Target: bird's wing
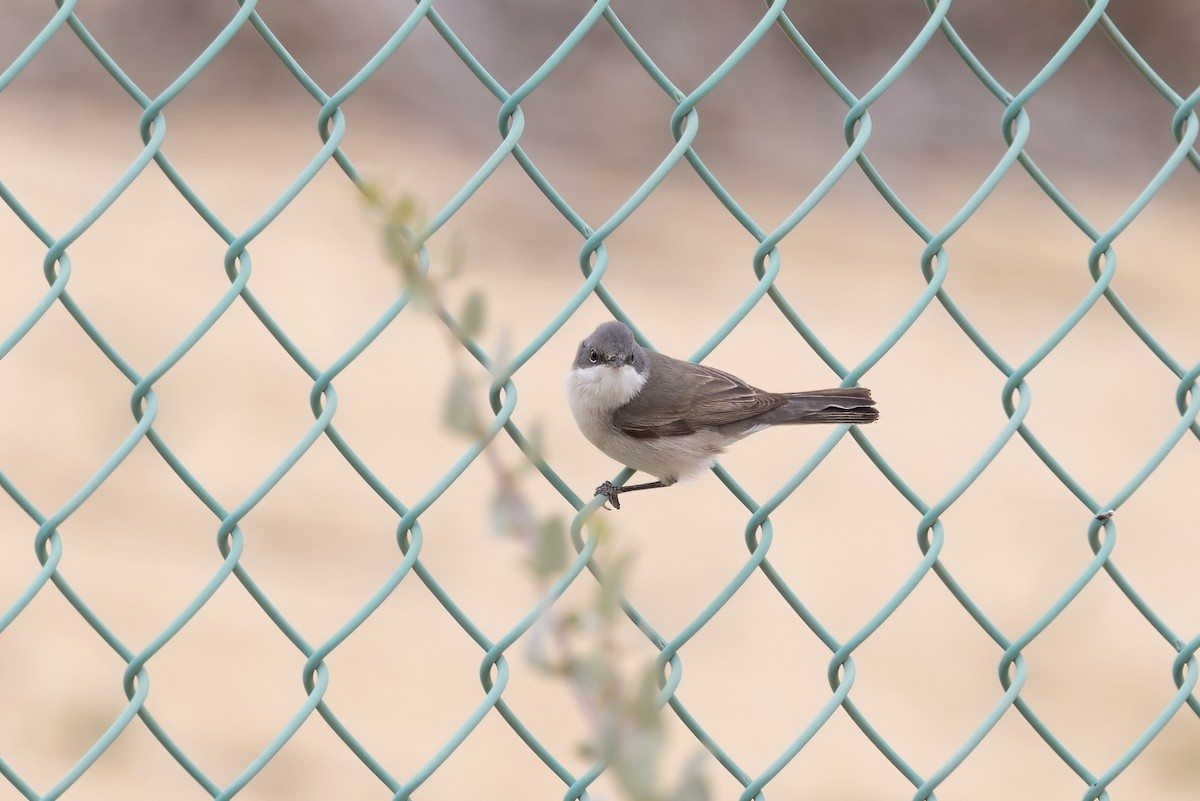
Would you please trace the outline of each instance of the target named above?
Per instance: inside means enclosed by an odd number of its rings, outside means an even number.
[[[635,438],[649,439],[667,436],[682,436],[706,428],[737,422],[760,415],[786,403],[786,397],[762,391],[727,373],[713,368],[680,360],[650,351],[649,355],[650,379],[636,397],[614,413],[613,424],[624,433]],[[673,377],[668,381],[660,380],[663,376],[668,369]]]

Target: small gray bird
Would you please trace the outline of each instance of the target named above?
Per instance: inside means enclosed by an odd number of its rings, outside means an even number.
[[[619,510],[618,495],[623,492],[670,486],[713,465],[717,456],[729,445],[753,433],[774,425],[824,423],[871,423],[879,418],[869,390],[857,387],[773,394],[756,388],[730,374],[706,366],[676,359],[639,346],[630,328],[618,321],[603,323],[580,344],[566,383],[570,408],[582,433],[597,449],[626,466],[656,476],[657,482],[618,487],[608,481],[596,488],[595,495],[604,495]]]

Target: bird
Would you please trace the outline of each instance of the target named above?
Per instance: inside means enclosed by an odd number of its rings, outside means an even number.
[[[857,387],[778,393],[764,391],[731,374],[708,366],[674,358],[639,345],[627,324],[609,320],[580,342],[566,380],[568,404],[581,433],[600,451],[623,465],[655,477],[656,481],[619,487],[607,480],[595,489],[595,495],[604,495],[616,510],[621,508],[618,495],[632,491],[668,487],[713,466],[718,456],[730,445],[758,431],[777,425],[828,423],[868,424],[880,417],[869,389]]]

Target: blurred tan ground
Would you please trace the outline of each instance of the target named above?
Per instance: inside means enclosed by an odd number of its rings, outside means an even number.
[[[129,649],[142,650],[218,570],[217,521],[144,442],[63,526],[62,574]],[[226,290],[221,243],[152,165],[71,249],[71,295],[136,371],[149,372],[201,319]],[[238,775],[303,703],[302,658],[233,578],[150,663],[149,709],[186,753],[219,785]],[[239,301],[156,387],[159,433],[227,510],[239,506],[312,426],[307,378]],[[310,644],[321,643],[370,598],[399,562],[394,516],[323,439],[243,521],[246,569]],[[407,780],[483,698],[476,673],[482,654],[412,575],[330,658],[329,704],[393,775]],[[830,633],[844,641],[861,628],[918,566],[917,514],[847,437],[773,516],[772,562]],[[1102,573],[1025,652],[1030,675],[1022,696],[1090,771],[1105,772],[1173,697],[1172,650]],[[775,759],[828,699],[827,652],[758,573],[685,648],[681,698],[716,740],[753,776]],[[999,701],[998,649],[931,574],[855,655],[854,702],[922,776],[936,772]],[[0,464],[44,515],[64,504],[131,432],[130,387],[57,304],[0,365]],[[1016,437],[945,516],[945,566],[1009,639],[1021,635],[1088,565],[1087,511]],[[1173,377],[1102,301],[1032,375],[1030,426],[1095,499],[1110,498],[1155,451],[1177,420]],[[312,362],[323,368],[340,356],[392,302],[401,285],[353,188],[332,164],[251,245],[251,289]],[[684,164],[608,242],[607,286],[661,350],[687,356],[752,289],[754,244]],[[49,585],[0,637],[0,758],[40,792],[54,784],[123,709],[122,662]],[[1011,364],[1025,360],[1088,291],[1088,241],[1016,170],[949,244],[951,295]],[[854,172],[782,244],[781,290],[845,365],[857,364],[921,294],[920,242]],[[868,436],[926,503],[942,498],[1002,430],[1001,377],[935,302],[867,377],[883,414]],[[458,238],[467,258],[452,295],[483,289],[488,302],[487,348],[524,347],[579,288],[578,237],[510,159],[430,244],[435,273]],[[337,379],[336,427],[398,498],[415,503],[466,449],[439,424],[449,372],[443,336],[428,319],[407,311]],[[745,562],[745,512],[711,474],[667,491],[632,496],[610,520],[616,549],[637,552],[628,598],[669,638],[690,622]],[[165,153],[230,229],[244,231],[318,151],[314,107],[293,96],[265,108],[185,104],[170,115]],[[0,126],[1,179],[54,235],[74,225],[139,151],[131,104],[81,103],[49,113],[36,96],[16,96],[3,109],[21,124]],[[421,518],[424,564],[486,634],[496,640],[537,603],[522,548],[489,528],[492,475],[478,462]],[[1200,629],[1195,503],[1200,447],[1190,433],[1117,515],[1116,564],[1163,620],[1186,641]],[[1200,358],[1197,176],[1186,168],[1118,241],[1117,291],[1183,365]],[[367,108],[350,115],[346,148],[363,173],[438,210],[490,151]],[[517,374],[519,426],[543,425],[548,460],[581,495],[617,470],[574,429],[561,382],[578,340],[609,315],[594,298]],[[1085,786],[1013,710],[937,792],[940,799],[1079,798]],[[913,790],[840,711],[767,789],[771,798],[908,798]],[[494,712],[417,794],[420,799],[558,798],[564,790]],[[386,798],[388,793],[315,715],[238,798]],[[784,219],[837,156],[836,122],[817,145],[745,158],[718,151],[713,168],[764,227]],[[837,382],[766,299],[708,360],[768,389],[799,389]],[[529,149],[553,182],[594,227],[614,211],[669,148],[665,122],[655,137],[629,141],[630,164],[589,163],[587,155]],[[136,720],[67,798],[206,798]],[[944,225],[1000,156],[999,135],[967,156],[894,159],[880,168],[928,227]],[[509,650],[512,679],[504,697],[569,769],[583,771],[586,728],[571,693],[527,664],[528,637]],[[1114,798],[1194,799],[1200,791],[1200,721],[1186,708],[1112,786]],[[1098,228],[1114,220],[1171,150],[1164,134],[1119,171],[1100,136],[1096,168],[1052,175]],[[760,502],[775,493],[826,439],[827,430],[782,430],[742,442],[722,463]],[[9,212],[0,216],[5,265],[0,331],[11,332],[44,293],[43,246]],[[0,608],[7,608],[35,576],[34,524],[6,497],[0,504]],[[534,475],[524,484],[540,513],[572,510]],[[699,747],[680,723],[671,722],[672,767]],[[741,787],[710,761],[713,798],[736,798]],[[634,663],[654,653],[630,625],[624,658]],[[563,603],[584,603],[595,585],[584,576]],[[493,445],[510,464],[519,456],[503,436]],[[603,779],[597,797],[617,797]]]

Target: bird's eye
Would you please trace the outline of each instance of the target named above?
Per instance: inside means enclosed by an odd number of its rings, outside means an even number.
[[[589,352],[589,358],[592,363],[595,363],[599,361],[599,358],[597,353],[594,349]]]

